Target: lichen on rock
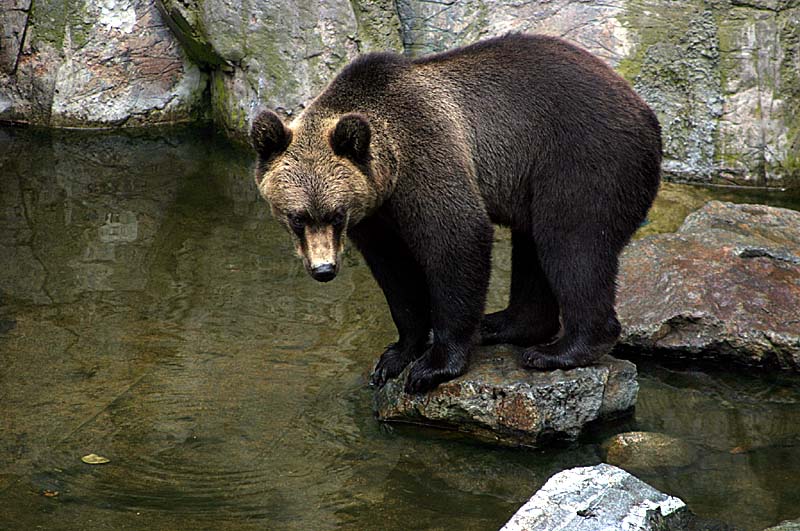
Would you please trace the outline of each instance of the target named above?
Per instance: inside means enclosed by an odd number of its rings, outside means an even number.
[[[193,120],[197,118],[206,80],[196,65],[189,60],[171,33],[163,24],[152,0],[111,0],[101,3],[74,0],[69,2],[35,2],[25,18],[18,21],[25,26],[13,30],[14,35],[24,34],[16,58],[5,56],[4,66],[0,72],[0,120],[64,127],[98,127],[142,125]]]

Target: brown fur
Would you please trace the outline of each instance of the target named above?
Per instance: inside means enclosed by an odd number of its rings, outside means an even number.
[[[313,277],[328,281],[338,260],[321,275],[310,261],[309,234],[333,234],[329,247],[339,249],[345,232],[361,251],[386,296],[400,337],[382,356],[372,380],[380,385],[416,359],[406,386],[410,392],[424,391],[465,371],[470,350],[480,334],[484,342],[508,342],[526,345],[522,365],[532,368],[570,367],[589,364],[610,349],[620,332],[613,306],[618,254],[644,218],[658,188],[661,153],[660,129],[653,113],[628,84],[599,59],[559,38],[510,35],[416,60],[390,54],[370,54],[353,61],[287,128],[273,113],[263,112],[254,121],[252,139],[260,157],[255,179],[276,216],[291,231]],[[493,222],[511,227],[513,244],[511,297],[507,309],[482,318],[489,276]]]

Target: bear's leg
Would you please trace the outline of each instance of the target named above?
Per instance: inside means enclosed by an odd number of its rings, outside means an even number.
[[[407,365],[423,354],[429,345],[431,327],[429,298],[424,274],[403,242],[393,231],[373,220],[366,220],[350,231],[350,237],[364,257],[374,277],[383,291],[399,335],[398,341],[389,345],[381,356],[371,377],[371,383],[379,387],[402,372]]]
[[[596,239],[585,238],[580,240],[554,242],[540,248],[542,265],[547,274],[559,302],[564,329],[562,337],[550,344],[533,346],[522,353],[523,367],[539,369],[571,368],[590,364],[610,351],[619,336],[621,329],[614,310],[615,292],[615,281],[619,260],[613,249],[602,249],[599,244],[602,240],[599,234]]]
[[[479,216],[478,206],[472,210],[448,209],[451,216],[448,224],[417,224],[424,231],[436,231],[416,235],[418,257],[425,265],[425,272],[430,295],[433,333],[433,345],[412,365],[405,389],[407,393],[423,393],[466,372],[468,367],[469,355],[479,335],[479,326],[483,314],[491,267],[492,226],[487,217]]]
[[[538,259],[536,245],[531,236],[524,231],[512,230],[512,273],[509,306],[504,310],[486,315],[481,324],[481,340],[483,344],[507,343],[522,346],[529,346],[548,342],[558,334],[560,327],[558,304]]]

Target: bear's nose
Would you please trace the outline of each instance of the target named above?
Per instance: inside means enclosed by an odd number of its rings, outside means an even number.
[[[327,282],[333,279],[336,275],[336,273],[334,265],[329,263],[325,263],[320,265],[313,268],[311,272],[311,277],[320,282]]]

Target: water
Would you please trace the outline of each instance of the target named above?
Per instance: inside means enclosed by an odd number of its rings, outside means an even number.
[[[635,418],[588,435],[580,444],[540,451],[497,449],[442,432],[382,425],[373,420],[366,376],[372,362],[395,334],[383,296],[359,256],[350,251],[337,281],[324,285],[311,281],[294,255],[288,238],[269,216],[251,181],[249,153],[237,150],[207,131],[185,130],[102,135],[76,132],[55,134],[19,129],[0,130],[0,529],[205,529],[366,530],[497,529],[553,472],[603,461],[602,440],[616,429],[651,429],[678,436],[697,447],[699,458],[691,467],[662,469],[639,474],[658,488],[682,497],[697,513],[756,530],[785,518],[800,518],[800,378],[786,375],[732,374],[641,363],[641,392]],[[670,186],[646,231],[667,223],[668,214],[710,192]],[[508,243],[500,237],[489,308],[501,308],[508,281]],[[79,459],[90,452],[110,458],[110,464],[90,466]],[[767,201],[795,206],[792,196],[767,194]],[[725,199],[752,200],[752,196],[724,190]]]

